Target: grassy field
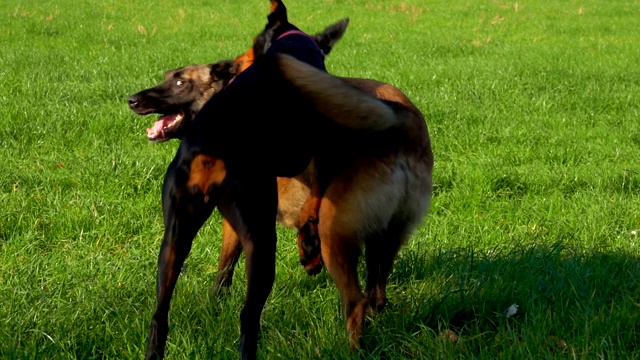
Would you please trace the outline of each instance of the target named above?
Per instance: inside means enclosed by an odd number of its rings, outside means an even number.
[[[277,278],[263,315],[260,357],[265,359],[542,358],[640,358],[640,5],[639,1],[503,1],[335,0],[316,1],[288,0],[290,20],[311,33],[348,15],[352,25],[327,60],[328,69],[337,75],[375,78],[399,86],[423,110],[430,128],[436,160],[432,211],[400,254],[389,286],[390,307],[369,321],[364,349],[360,352],[348,351],[337,291],[326,274],[308,278],[298,264],[293,231],[279,229]],[[155,302],[155,265],[163,230],[159,194],[163,175],[178,143],[150,144],[144,132],[153,120],[133,115],[126,106],[126,96],[159,82],[165,70],[193,63],[208,63],[242,54],[265,23],[268,1],[91,1],[63,0],[48,2],[5,0],[0,5],[0,277],[0,359],[141,359]],[[245,292],[244,268],[241,264],[230,292],[220,299],[209,294],[220,248],[220,217],[216,214],[198,235],[173,300],[167,354],[170,359],[237,358],[240,312]],[[512,304],[519,305],[515,316],[505,313]]]

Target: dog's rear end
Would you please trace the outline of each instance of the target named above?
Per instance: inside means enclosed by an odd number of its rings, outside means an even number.
[[[431,198],[433,157],[426,123],[421,113],[401,91],[387,84],[352,79],[342,80],[343,86],[334,78],[292,58],[284,57],[282,66],[286,78],[293,83],[318,111],[335,119],[344,115],[347,124],[354,122],[362,138],[351,143],[337,145],[345,148],[339,154],[347,155],[332,159],[339,164],[337,169],[318,168],[318,172],[329,171],[334,174],[321,200],[318,225],[322,257],[326,268],[339,290],[347,320],[347,327],[351,346],[357,346],[361,339],[365,315],[369,306],[378,311],[386,305],[386,285],[397,253],[427,212]],[[361,291],[358,279],[357,261],[364,244],[367,273],[365,292]],[[358,92],[374,95],[386,109],[381,111],[378,104],[367,105]]]

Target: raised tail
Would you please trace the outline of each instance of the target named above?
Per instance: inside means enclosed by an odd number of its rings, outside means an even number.
[[[341,125],[355,130],[381,131],[398,124],[399,120],[392,108],[376,98],[346,83],[339,78],[317,69],[288,55],[277,54],[279,69],[283,77],[297,88],[302,96],[308,100],[319,112]]]

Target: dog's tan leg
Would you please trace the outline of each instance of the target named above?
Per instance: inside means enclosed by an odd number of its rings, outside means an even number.
[[[321,243],[322,255],[324,260],[325,268],[334,282],[340,294],[343,312],[347,318],[346,326],[349,339],[349,343],[352,348],[359,347],[361,340],[363,331],[365,315],[368,307],[368,302],[365,296],[360,289],[357,272],[357,262],[360,251],[359,247],[352,240],[338,236],[325,235]]]
[[[357,272],[357,264],[361,249],[358,239],[349,229],[341,228],[336,216],[340,216],[329,200],[324,199],[320,215],[321,220],[319,228],[321,240],[321,250],[325,268],[334,282],[340,294],[343,312],[347,318],[346,325],[350,346],[354,348],[359,346],[362,338],[365,316],[368,306],[368,302],[360,287]]]
[[[215,294],[219,294],[221,290],[225,289],[231,286],[236,265],[242,252],[242,246],[238,235],[226,218],[222,220],[222,246],[219,259],[218,268],[218,273],[215,281],[213,290]]]

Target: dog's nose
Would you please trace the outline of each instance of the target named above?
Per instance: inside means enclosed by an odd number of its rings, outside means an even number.
[[[133,95],[127,98],[129,106],[129,107],[134,108],[137,104],[138,106],[139,101],[138,97],[135,95]]]

